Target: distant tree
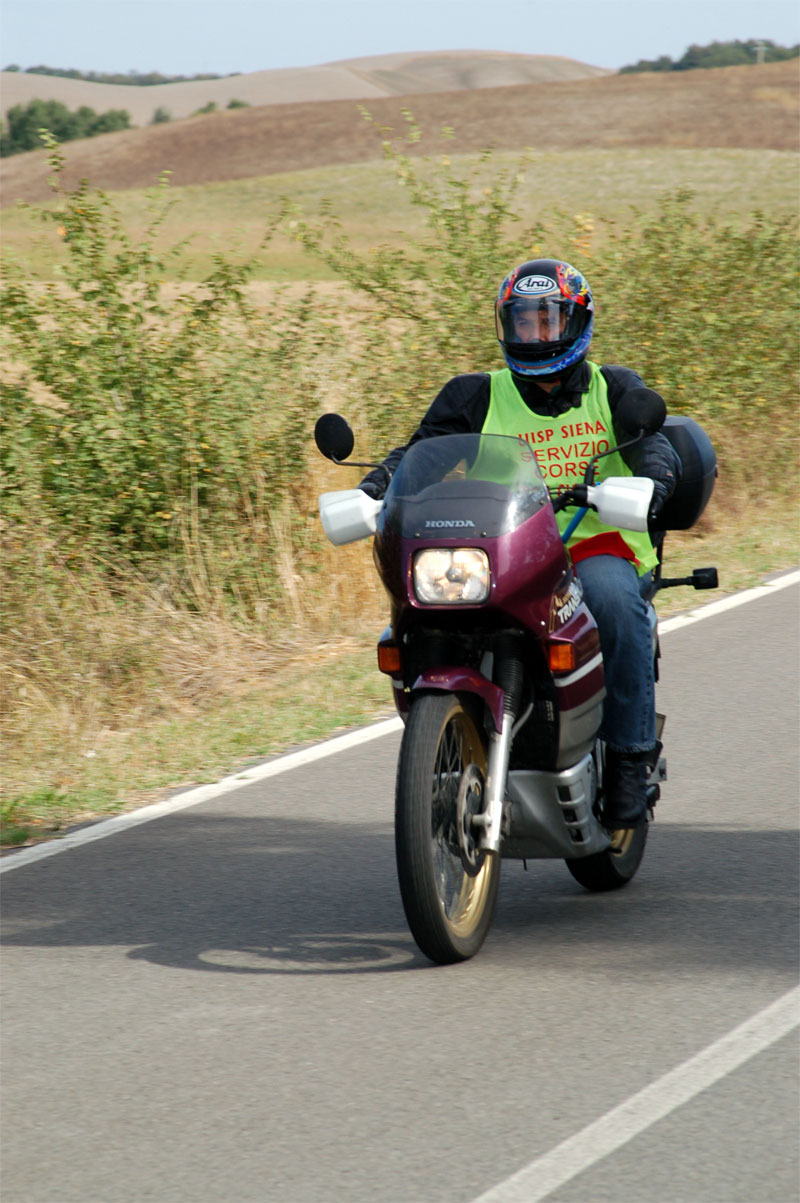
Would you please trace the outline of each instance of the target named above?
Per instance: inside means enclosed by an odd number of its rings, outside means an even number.
[[[21,70],[20,66],[16,64],[11,64],[1,69],[6,72],[20,72]]]
[[[670,71],[674,69],[674,61],[668,56],[660,56],[656,61],[655,59],[650,69],[656,72]]]
[[[635,64],[621,68],[620,73],[675,71],[711,68],[786,60],[800,55],[800,44],[790,47],[779,46],[767,39],[751,39],[747,41],[713,42],[706,46],[690,45],[681,58],[675,61],[665,55],[656,60],[640,60]]]
[[[162,106],[160,106],[155,109],[151,120],[151,124],[169,123],[172,119],[172,115],[169,109]]]
[[[724,43],[715,41],[707,46],[701,46],[697,44],[690,45],[681,58],[674,64],[674,70],[684,70],[710,68],[737,65],[746,65],[755,62],[755,55],[741,42]]]
[[[127,73],[108,73],[92,71],[85,72],[74,69],[53,68],[43,65],[38,65],[26,69],[26,73],[82,80],[88,82],[137,86],[151,86],[179,82],[188,82],[214,80],[226,77],[212,73],[202,73],[191,76],[177,75],[167,76],[155,71],[144,73],[132,70]],[[21,70],[17,65],[4,70]],[[229,73],[235,75],[240,73]]]
[[[79,136],[90,137],[104,133],[117,131],[130,128],[131,124],[130,114],[126,110],[114,109],[93,116],[85,132]],[[90,108],[89,113],[93,113]]]
[[[99,115],[91,108],[84,106],[73,112],[59,101],[34,99],[26,105],[15,105],[6,113],[6,125],[0,133],[0,158],[41,147],[40,129],[47,129],[61,142],[95,136],[102,133],[130,128],[131,123],[130,114],[124,110],[111,110]]]
[[[239,99],[231,99],[227,105],[227,109],[239,109],[247,107],[250,107],[248,103],[243,101]]]
[[[203,115],[212,113],[217,110],[217,104],[213,101],[209,101],[206,105],[196,110],[192,114],[192,116]]]

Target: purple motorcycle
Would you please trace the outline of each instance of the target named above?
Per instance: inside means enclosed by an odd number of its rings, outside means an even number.
[[[648,825],[632,830],[618,847],[602,822],[604,746],[598,736],[605,695],[603,661],[597,632],[556,522],[555,510],[571,506],[596,509],[603,523],[645,531],[653,481],[634,477],[610,478],[595,486],[593,460],[583,483],[552,500],[529,445],[518,438],[464,433],[421,441],[406,451],[381,502],[356,489],[322,495],[319,509],[327,537],[337,545],[374,534],[374,560],[391,605],[390,623],[378,642],[378,667],[391,678],[395,704],[405,724],[398,765],[395,807],[396,858],[402,900],[411,932],[421,951],[437,964],[471,958],[482,945],[493,919],[502,859],[563,858],[574,879],[592,891],[624,886],[636,873],[645,850]],[[677,418],[662,426],[684,462],[682,481],[664,514],[664,529],[690,527],[703,511],[713,488],[716,460],[708,438],[692,420]],[[352,452],[353,436],[344,419],[330,413],[319,420],[315,434],[319,451],[339,464]],[[632,443],[663,424],[664,412],[617,416],[622,428],[632,430]],[[657,571],[652,592],[670,583],[715,588],[716,570],[701,568],[685,579],[665,581]],[[651,767],[649,802],[654,806],[667,771],[660,743]],[[654,657],[657,653],[657,621],[651,604]]]

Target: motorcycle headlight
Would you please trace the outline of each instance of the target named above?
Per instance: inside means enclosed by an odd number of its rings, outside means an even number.
[[[490,576],[489,561],[486,552],[479,548],[437,548],[421,550],[415,554],[413,564],[413,584],[417,599],[422,602],[444,604],[465,603],[476,604],[487,600],[490,590]]]

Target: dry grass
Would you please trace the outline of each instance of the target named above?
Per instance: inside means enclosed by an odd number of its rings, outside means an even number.
[[[189,237],[189,244],[170,269],[197,280],[212,270],[214,252],[252,258],[258,280],[301,282],[313,271],[315,288],[334,296],[335,283],[324,278],[331,273],[324,264],[313,264],[294,238],[288,222],[276,231],[265,251],[259,250],[269,219],[280,212],[281,197],[290,197],[305,215],[316,214],[324,200],[329,201],[354,249],[364,253],[377,244],[398,247],[425,233],[425,212],[411,203],[388,162],[371,162],[169,189],[174,204],[156,241],[156,249],[166,249]],[[518,197],[521,228],[538,218],[556,224],[560,213],[593,224],[590,249],[583,245],[568,253],[596,253],[609,233],[607,223],[628,223],[632,208],[653,213],[666,193],[691,190],[694,209],[703,214],[718,212],[727,218],[748,216],[758,208],[772,214],[796,212],[799,177],[797,155],[786,151],[729,149],[694,150],[653,148],[538,152],[521,167],[518,155],[501,151],[492,157],[492,171],[519,171],[522,177]],[[22,209],[3,212],[3,259],[15,258],[40,279],[54,279],[68,253],[53,224],[44,228],[34,211]],[[127,228],[135,237],[144,230],[147,192],[129,191],[113,198]],[[581,172],[594,181],[591,196],[575,199],[573,182]],[[477,167],[477,156],[452,156],[454,169],[464,173]],[[251,291],[255,298],[271,288],[258,283]]]
[[[11,814],[6,837],[39,838],[37,834],[153,800],[167,789],[217,778],[238,765],[394,712],[388,683],[376,671],[374,645],[388,618],[388,607],[373,567],[369,543],[336,548],[320,543],[313,575],[279,539],[275,549],[286,585],[282,625],[260,631],[251,624],[240,626],[211,606],[204,614],[177,608],[144,583],[131,577],[121,597],[102,578],[64,571],[55,590],[41,589],[27,609],[25,638],[7,631],[4,711],[8,715],[4,769],[4,796],[25,799]],[[731,482],[723,481],[697,528],[667,537],[666,573],[678,576],[712,563],[719,567],[722,594],[759,583],[770,572],[797,566],[797,512],[787,518],[786,500],[766,502]],[[662,593],[657,607],[663,616],[696,607],[719,596],[681,588]],[[313,488],[349,487],[351,481],[323,464]]]
[[[269,551],[278,569],[283,592],[265,609],[262,622],[240,621],[216,592],[201,550],[189,548],[187,590],[192,603],[178,604],[171,589],[155,586],[133,570],[116,565],[111,579],[102,566],[65,560],[34,531],[29,539],[39,540],[43,569],[35,595],[26,595],[22,573],[17,580],[7,551],[6,616],[0,653],[4,668],[0,681],[0,705],[4,713],[3,795],[8,799],[26,798],[25,814],[57,823],[69,817],[122,804],[127,796],[224,766],[225,759],[258,755],[303,738],[302,730],[292,734],[290,714],[271,714],[291,679],[302,680],[309,691],[318,672],[364,648],[364,631],[377,632],[384,624],[382,595],[367,544],[335,549],[319,537],[318,522],[310,516],[308,548],[299,557],[281,520],[274,521]],[[320,461],[307,483],[309,500],[325,489],[351,486],[353,473]],[[343,690],[330,681],[313,725],[315,733],[339,721],[333,709],[342,709]],[[224,717],[241,708],[247,714],[258,697],[263,710],[260,724],[250,719],[244,731]],[[169,729],[182,732],[177,742],[169,738]]]

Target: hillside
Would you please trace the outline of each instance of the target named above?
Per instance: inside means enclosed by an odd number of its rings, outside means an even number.
[[[85,104],[99,113],[119,108],[129,111],[133,125],[144,126],[151,123],[155,109],[163,107],[176,119],[186,117],[212,102],[224,110],[231,100],[241,100],[252,106],[351,99],[367,99],[408,94],[478,89],[559,80],[590,79],[610,72],[568,58],[486,51],[446,51],[366,57],[302,68],[269,70],[217,79],[150,86],[111,85],[21,72],[0,72],[0,95],[3,114],[16,103],[25,105],[35,98],[60,101],[73,111]]]
[[[378,97],[366,103],[378,124],[404,129],[402,109],[409,106],[426,135],[450,125],[455,131],[448,150],[457,153],[487,148],[561,150],[637,147],[798,149],[798,60],[764,65],[660,74],[612,75],[587,80],[420,94],[398,98]],[[200,184],[380,158],[380,138],[363,120],[353,99],[271,105],[215,114],[66,144],[64,182],[71,187],[83,177],[107,191],[150,186],[165,169],[175,185]],[[43,150],[3,159],[0,170],[3,205],[47,198],[49,170]],[[417,150],[440,149],[441,143],[425,137]]]

